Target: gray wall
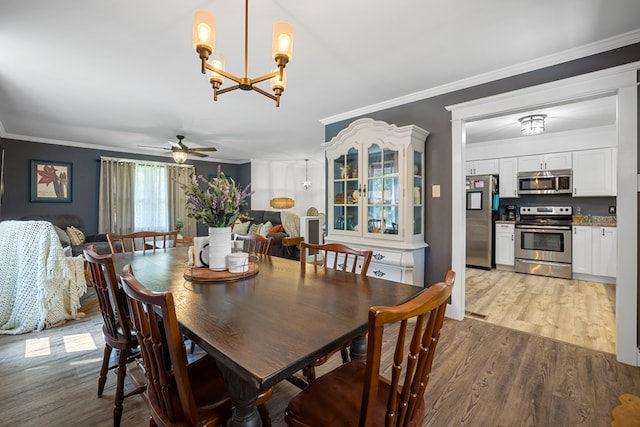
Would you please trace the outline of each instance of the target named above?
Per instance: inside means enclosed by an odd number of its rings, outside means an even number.
[[[325,127],[325,140],[328,141],[353,121],[362,117],[368,117],[400,126],[414,124],[430,132],[426,145],[426,184],[427,188],[434,184],[441,185],[441,198],[427,198],[425,223],[426,241],[431,246],[426,260],[425,283],[428,284],[443,280],[447,271],[451,266],[451,235],[452,231],[451,210],[451,146],[452,140],[450,114],[444,107],[557,80],[616,66],[640,60],[640,43],[603,53],[476,86],[357,117],[332,124]]]
[[[101,156],[165,162],[172,162],[171,157],[155,156],[148,156],[112,151],[89,149],[7,139],[0,139],[0,144],[5,150],[5,167],[4,174],[5,190],[0,215],[0,219],[17,219],[24,216],[31,215],[57,213],[75,213],[82,217],[86,230],[90,234],[97,234],[98,222],[99,161]],[[30,202],[30,174],[31,160],[63,161],[72,163],[72,180],[71,184],[72,202],[66,203]],[[251,180],[251,168],[250,163],[238,165],[234,164],[194,161],[189,158],[188,163],[195,165],[196,173],[206,176],[217,173],[217,168],[220,163],[223,172],[245,187]],[[206,229],[199,228],[199,235],[206,235]]]

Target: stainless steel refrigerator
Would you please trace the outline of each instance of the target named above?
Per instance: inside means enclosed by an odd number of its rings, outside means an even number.
[[[497,177],[493,175],[486,175],[482,176],[469,176],[466,180],[466,265],[491,269],[495,267],[494,246],[494,214],[498,209],[499,202],[497,188]]]

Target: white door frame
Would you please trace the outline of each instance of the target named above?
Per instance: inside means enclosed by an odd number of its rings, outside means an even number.
[[[452,114],[452,268],[457,274],[456,282],[447,311],[447,316],[460,320],[465,316],[465,193],[464,189],[465,169],[465,122],[497,115],[507,114],[525,109],[533,109],[552,104],[574,101],[594,96],[617,95],[618,172],[617,177],[617,268],[616,289],[617,361],[640,367],[640,353],[637,347],[637,322],[638,316],[637,297],[638,273],[637,265],[638,221],[637,202],[638,188],[637,81],[636,77],[640,62],[628,64],[528,88],[446,107]]]

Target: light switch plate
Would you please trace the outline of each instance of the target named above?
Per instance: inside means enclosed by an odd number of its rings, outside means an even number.
[[[432,185],[432,197],[435,198],[439,198],[440,196],[440,185]]]

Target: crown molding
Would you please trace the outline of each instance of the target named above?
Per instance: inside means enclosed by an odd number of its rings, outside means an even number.
[[[326,125],[371,113],[452,92],[520,74],[555,65],[640,42],[640,29],[639,29],[592,43],[539,58],[460,80],[389,100],[321,119],[319,123]]]

